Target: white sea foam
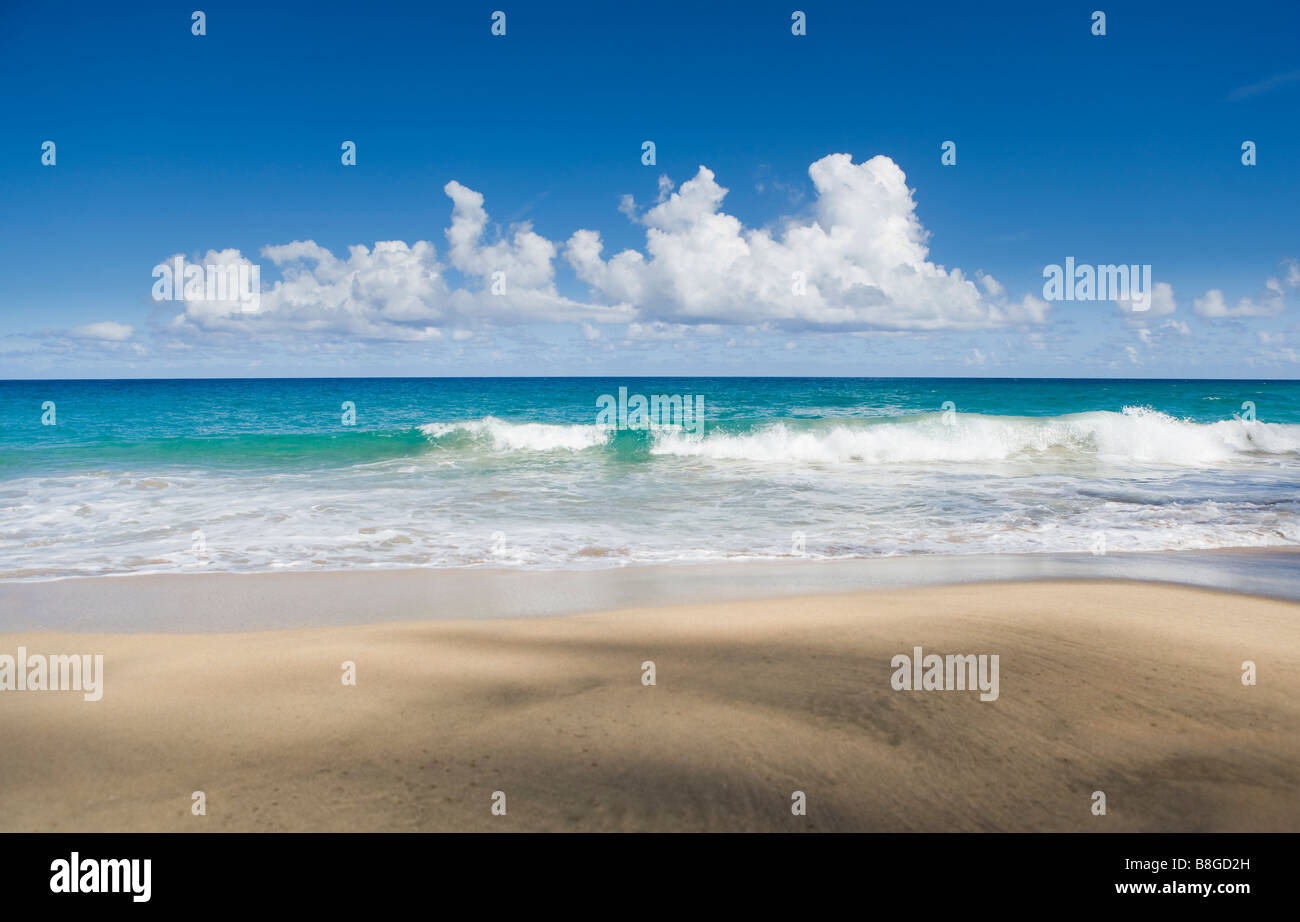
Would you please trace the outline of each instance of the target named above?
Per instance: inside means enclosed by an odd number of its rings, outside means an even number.
[[[847,421],[806,427],[778,421],[741,434],[714,430],[701,439],[671,430],[657,434],[652,454],[760,462],[851,463],[882,464],[922,462],[986,462],[1016,460],[1090,460],[1120,464],[1129,462],[1204,467],[1257,459],[1266,455],[1300,455],[1300,425],[1236,420],[1202,423],[1180,420],[1148,408],[1126,407],[1122,413],[1092,412],[1055,417],[1017,417],[958,414],[947,423],[941,413],[877,422]]]
[[[606,428],[595,425],[532,423],[513,423],[489,416],[478,420],[448,423],[436,422],[419,426],[420,431],[433,442],[455,435],[466,436],[477,442],[489,444],[494,451],[580,451],[605,443],[610,438]]]

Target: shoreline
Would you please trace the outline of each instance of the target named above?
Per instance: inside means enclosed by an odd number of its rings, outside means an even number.
[[[620,609],[548,618],[430,620],[233,633],[0,633],[0,654],[23,644],[37,652],[103,654],[103,697],[88,703],[79,692],[1,692],[0,831],[1139,831],[1300,831],[1300,604],[1225,592],[1130,581],[1077,580],[949,585]],[[1000,656],[1000,693],[990,701],[971,691],[901,691],[891,687],[892,658],[920,647],[930,653]],[[1242,684],[1242,661],[1257,663],[1258,684]],[[495,790],[509,798],[505,817],[490,812]],[[795,791],[807,795],[807,816],[791,815]],[[194,791],[205,792],[207,815],[190,812]],[[1105,817],[1091,811],[1096,790],[1108,798]],[[340,682],[344,662],[355,663],[356,685]],[[643,685],[644,663],[655,662],[656,683]]]
[[[46,630],[92,633],[142,632],[221,633],[396,622],[546,617],[674,604],[743,602],[857,591],[1062,580],[1130,581],[1200,588],[1300,602],[1300,547],[1273,547],[1127,553],[1044,555],[934,555],[847,559],[756,560],[573,570],[531,570],[478,568],[126,574],[0,583],[0,632]]]

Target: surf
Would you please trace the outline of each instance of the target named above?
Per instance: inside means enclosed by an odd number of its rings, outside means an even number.
[[[1146,407],[1126,407],[1120,412],[1098,411],[1049,417],[924,414],[863,419],[777,420],[759,423],[742,432],[719,426],[698,439],[677,431],[657,432],[652,454],[723,461],[880,465],[917,463],[1022,462],[1088,462],[1108,464],[1148,464],[1201,467],[1266,460],[1270,455],[1294,460],[1300,453],[1300,425],[1231,419],[1209,423],[1182,420]]]

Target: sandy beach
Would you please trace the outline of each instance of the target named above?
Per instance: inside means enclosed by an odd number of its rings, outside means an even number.
[[[103,654],[103,698],[89,703],[77,692],[5,691],[0,697],[0,831],[464,830],[653,831],[1300,831],[1300,604],[1190,587],[1119,581],[1048,581],[937,586],[635,608],[549,617],[481,620],[428,620],[224,633],[87,633],[30,629],[0,634],[0,652]],[[891,687],[891,658],[920,646],[928,653],[999,655],[998,699],[984,702],[977,691],[899,691]],[[348,574],[356,593],[378,586],[387,573]],[[1258,685],[1242,685],[1244,660],[1256,663]],[[806,794],[807,816],[791,815],[794,791]],[[1094,791],[1106,793],[1106,816],[1092,814]],[[206,816],[190,812],[195,791],[205,792]],[[344,661],[356,664],[356,685],[342,684]],[[490,811],[495,791],[506,794],[505,816]],[[655,685],[642,684],[645,662],[654,662]],[[37,605],[42,587],[30,585],[24,598]]]

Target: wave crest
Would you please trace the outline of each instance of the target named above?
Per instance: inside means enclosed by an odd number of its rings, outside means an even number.
[[[822,420],[808,426],[780,420],[741,433],[715,429],[701,438],[674,431],[657,433],[652,455],[694,457],[723,461],[891,464],[917,462],[987,462],[1047,459],[1091,459],[1111,463],[1133,462],[1190,466],[1210,466],[1269,455],[1300,455],[1300,425],[1237,420],[1202,423],[1180,420],[1149,408],[1125,407],[1122,413],[1099,411],[1052,417],[1027,417],[929,414],[873,421]]]
[[[445,446],[461,444],[487,444],[494,451],[526,451],[543,452],[560,450],[574,452],[596,447],[610,441],[607,428],[594,424],[513,423],[490,416],[481,419],[451,423],[434,422],[417,427],[432,443]]]

